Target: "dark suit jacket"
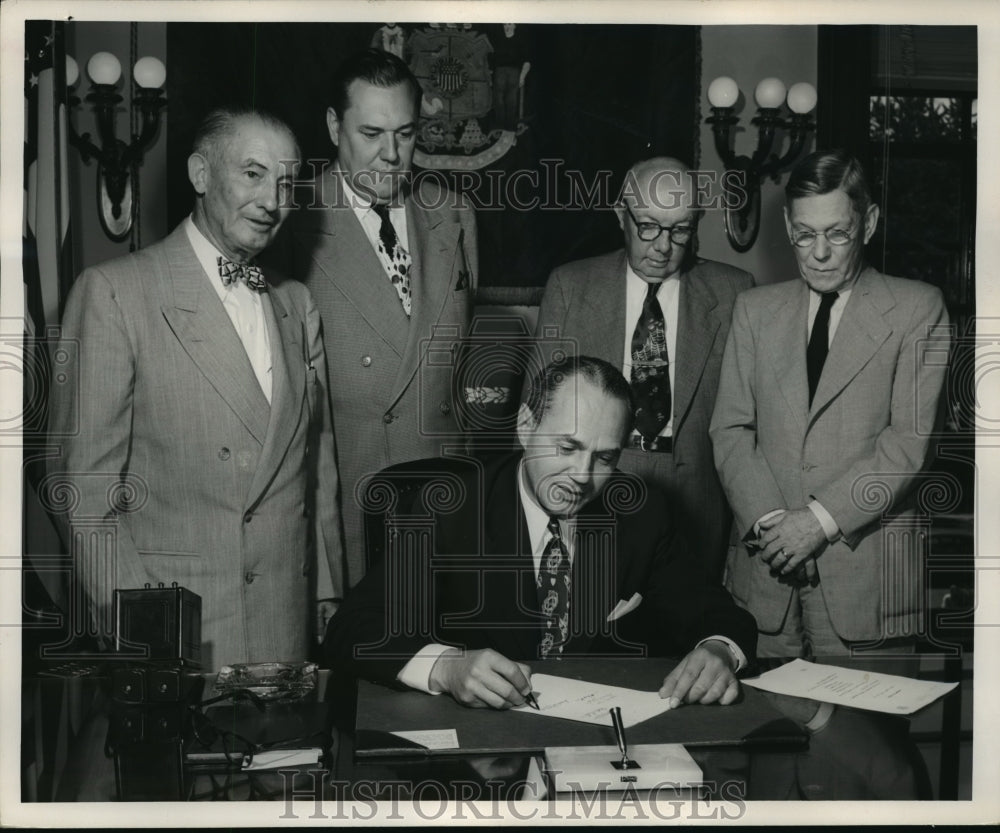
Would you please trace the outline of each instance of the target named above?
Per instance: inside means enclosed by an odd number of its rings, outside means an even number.
[[[406,201],[411,267],[412,317],[407,319],[397,295],[352,208],[343,195],[341,176],[328,170],[314,184],[314,198],[302,198],[303,208],[291,216],[272,255],[286,274],[306,284],[315,299],[322,319],[339,468],[346,558],[345,573],[333,576],[339,597],[360,580],[365,565],[362,514],[354,495],[363,477],[398,462],[440,455],[442,442],[458,434],[452,380],[456,350],[469,325],[478,268],[475,215],[458,197],[426,179]]]
[[[427,491],[427,502],[434,505],[433,517],[424,514],[425,547],[406,534],[422,526],[416,515],[396,517],[396,555],[393,546],[349,596],[329,625],[323,649],[333,669],[349,669],[354,676],[389,682],[420,648],[433,642],[475,649],[492,648],[513,660],[536,660],[542,632],[530,542],[516,484],[520,453],[478,461],[473,461],[457,476],[444,478],[447,488]],[[634,477],[618,473],[601,496],[586,506],[577,518],[571,610],[572,637],[563,655],[682,655],[703,638],[716,634],[731,637],[752,661],[757,640],[753,617],[738,608],[723,588],[706,584],[670,513],[663,511],[662,497],[646,490]],[[643,596],[637,608],[609,625],[606,618],[619,600],[629,600],[637,592]]]
[[[667,494],[675,516],[686,519],[685,531],[701,557],[709,580],[721,581],[732,517],[716,471],[708,431],[716,396],[722,358],[736,295],[753,285],[753,275],[725,264],[701,260],[680,277],[680,287],[673,398],[673,452],[669,455],[625,449],[620,464],[621,470],[634,472]],[[622,369],[625,346],[625,302],[626,258],[623,250],[557,267],[550,276],[539,312],[536,334],[541,338],[547,328],[555,328],[560,338],[573,340],[578,353],[601,358]]]

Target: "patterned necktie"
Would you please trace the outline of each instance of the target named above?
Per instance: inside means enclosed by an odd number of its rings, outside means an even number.
[[[631,343],[632,364],[631,371],[631,384],[636,404],[636,428],[647,442],[652,442],[660,433],[669,420],[672,406],[669,372],[669,362],[663,314],[656,296],[661,283],[649,283],[641,314],[636,325]]]
[[[813,327],[807,349],[807,369],[810,407],[819,381],[828,351],[830,310],[839,296],[836,292],[821,293],[820,305],[813,323]]]
[[[568,637],[570,593],[570,563],[567,550],[563,541],[558,520],[551,516],[547,528],[551,536],[542,554],[537,583],[540,607],[545,619],[542,641],[540,645],[540,656],[543,660],[552,652],[561,653]]]
[[[267,285],[262,271],[259,267],[247,264],[240,264],[221,255],[217,257],[218,270],[224,286],[227,286],[237,280],[243,281],[250,289],[260,292],[267,292]]]
[[[372,208],[380,219],[381,223],[379,234],[379,253],[387,267],[390,279],[397,292],[407,317],[411,314],[410,272],[411,258],[404,248],[400,245],[394,228],[390,219],[388,206],[383,204],[374,204]]]

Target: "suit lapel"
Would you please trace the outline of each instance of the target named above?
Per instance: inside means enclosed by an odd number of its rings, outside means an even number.
[[[504,458],[494,477],[487,474],[484,496],[485,516],[484,551],[486,555],[512,557],[521,565],[517,584],[520,598],[516,600],[515,616],[519,626],[507,628],[505,634],[516,646],[516,656],[536,657],[541,637],[540,615],[530,539],[517,485],[518,464],[521,458],[519,454]],[[513,613],[510,598],[497,599],[494,609],[507,612],[507,617]],[[496,583],[503,588],[508,587],[502,583]],[[491,592],[488,586],[484,592]],[[537,626],[531,627],[533,621]]]
[[[188,241],[183,223],[165,241],[168,275],[172,285],[174,303],[162,305],[162,314],[181,345],[209,382],[233,410],[249,431],[262,445],[265,441],[270,413],[270,407],[259,385],[245,350],[220,300],[209,284],[203,269]]]
[[[408,328],[400,331],[407,336],[402,358],[393,386],[391,400],[395,400],[402,394],[420,365],[436,324],[453,288],[454,260],[459,250],[461,227],[456,223],[443,223],[442,212],[428,212],[411,197],[405,202],[412,263],[411,270],[412,313]],[[397,298],[396,306],[401,308]]]
[[[342,193],[339,173],[330,173],[324,179],[328,196],[323,196],[323,204],[331,207],[321,211],[307,211],[302,229],[307,234],[317,237],[317,245],[309,247],[316,266],[344,294],[360,316],[401,357],[407,347],[407,320],[395,290],[357,217]]]
[[[694,280],[688,275],[680,278],[677,332],[675,342],[675,372],[673,398],[673,411],[674,415],[673,436],[677,437],[692,402],[706,363],[721,324],[716,313],[718,300],[704,281]]]
[[[570,614],[571,627],[576,631],[570,642],[571,655],[586,654],[597,636],[609,627],[606,619],[622,596],[626,566],[631,555],[626,537],[628,527],[617,514],[610,514],[605,492],[580,509],[575,521]],[[609,485],[612,490],[620,486],[614,479]],[[610,555],[614,556],[610,562],[606,559]]]
[[[869,267],[859,276],[842,315],[826,359],[810,412],[810,422],[836,397],[868,362],[892,333],[891,326],[885,321],[884,313],[894,306],[895,301],[880,274]]]
[[[586,309],[586,318],[590,323],[582,334],[580,352],[603,359],[622,370],[625,347],[625,332],[626,263],[624,251],[619,251],[599,261],[588,277],[581,301]]]
[[[797,425],[797,434],[804,433],[808,408],[808,387],[806,367],[806,355],[809,291],[807,285],[800,279],[794,279],[794,285],[789,286],[789,292],[772,312],[771,319],[774,325],[769,330],[770,336],[765,336],[764,349],[776,376],[778,387],[785,400],[788,412]]]
[[[269,425],[264,446],[251,485],[249,502],[252,506],[264,492],[283,458],[294,434],[301,427],[304,390],[305,337],[300,319],[290,314],[278,297],[272,292],[261,295],[269,335],[272,365],[272,390]]]

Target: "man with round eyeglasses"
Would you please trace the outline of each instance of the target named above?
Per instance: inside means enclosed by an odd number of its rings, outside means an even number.
[[[637,402],[636,425],[622,453],[619,467],[666,493],[677,516],[685,519],[685,533],[699,552],[707,579],[720,582],[733,519],[715,469],[708,432],[732,307],[738,293],[753,286],[753,275],[731,266],[697,257],[697,228],[702,211],[694,176],[680,160],[662,157],[639,162],[627,173],[615,211],[623,237],[623,248],[611,253],[562,265],[551,274],[540,306],[536,337],[555,336],[570,341],[577,353],[596,356],[616,366],[630,382]]]
[[[785,222],[801,278],[757,288],[737,298],[711,428],[716,463],[746,547],[730,553],[726,587],[759,622],[762,656],[833,656],[865,648],[911,650],[922,603],[922,553],[911,522],[913,491],[927,463],[949,351],[948,318],[940,290],[918,281],[884,276],[866,263],[864,250],[880,218],[859,162],[844,151],[811,153],[792,170],[786,188]]]

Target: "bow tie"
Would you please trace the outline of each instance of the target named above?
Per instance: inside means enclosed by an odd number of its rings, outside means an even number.
[[[256,266],[234,262],[220,255],[217,259],[219,274],[225,287],[234,281],[241,280],[252,290],[260,292],[267,291],[267,284],[264,278],[262,270]]]

